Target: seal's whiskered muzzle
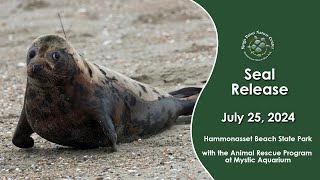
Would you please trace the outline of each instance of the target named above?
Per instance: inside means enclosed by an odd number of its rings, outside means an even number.
[[[35,60],[29,63],[27,68],[27,72],[28,76],[32,77],[33,78],[42,78],[48,74],[52,69],[51,65],[44,59],[35,59]]]

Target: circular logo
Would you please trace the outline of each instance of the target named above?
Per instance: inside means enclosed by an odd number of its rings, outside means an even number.
[[[245,39],[243,39],[241,47],[246,57],[254,61],[261,61],[267,59],[272,53],[274,49],[274,43],[272,37],[265,33],[261,31],[255,31],[245,35]]]

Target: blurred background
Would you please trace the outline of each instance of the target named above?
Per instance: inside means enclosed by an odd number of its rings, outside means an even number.
[[[132,78],[167,91],[171,91],[187,86],[203,86],[210,74],[215,59],[217,43],[216,30],[207,14],[198,6],[190,0],[115,0],[111,1],[75,0],[0,0],[0,167],[0,175],[7,177],[27,176],[31,178],[40,177],[93,177],[111,179],[115,178],[130,179],[160,179],[177,178],[204,179],[209,177],[194,155],[190,139],[190,124],[182,124],[174,126],[169,130],[153,137],[128,144],[119,145],[119,152],[109,154],[102,149],[86,151],[70,149],[53,144],[35,135],[35,148],[25,151],[12,146],[11,139],[19,117],[22,107],[26,82],[26,53],[32,41],[40,35],[49,34],[58,34],[64,37],[58,16],[60,12],[66,34],[68,39],[77,51],[91,61],[112,69]]]

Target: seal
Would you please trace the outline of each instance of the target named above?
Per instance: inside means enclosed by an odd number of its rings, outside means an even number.
[[[168,93],[132,79],[102,66],[90,62],[79,54],[66,39],[57,35],[44,35],[34,40],[28,52],[27,59],[27,82],[23,107],[12,141],[15,146],[22,148],[29,148],[34,146],[34,140],[30,137],[34,132],[47,140],[61,145],[84,149],[102,147],[111,147],[116,150],[117,143],[128,142],[160,132],[174,123],[178,116],[191,114],[201,88],[191,87]]]

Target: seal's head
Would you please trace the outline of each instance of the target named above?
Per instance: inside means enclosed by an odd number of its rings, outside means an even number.
[[[73,55],[77,54],[71,45],[64,38],[57,35],[46,35],[38,38],[34,41],[28,51],[27,58],[27,67],[28,81],[29,81],[38,86],[47,87],[53,86],[66,80],[72,73],[74,69],[75,62],[74,61]]]

